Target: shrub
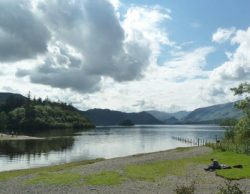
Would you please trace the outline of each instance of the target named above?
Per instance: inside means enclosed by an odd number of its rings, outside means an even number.
[[[193,182],[189,185],[177,185],[175,191],[177,194],[194,194],[195,190],[195,182]]]
[[[235,183],[233,184],[231,180],[227,181],[225,184],[225,186],[220,186],[218,187],[219,191],[218,194],[243,194],[246,193],[239,188],[239,184],[237,183]]]

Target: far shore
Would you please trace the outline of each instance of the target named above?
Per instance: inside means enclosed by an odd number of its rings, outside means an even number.
[[[38,140],[43,139],[45,138],[36,137],[21,135],[12,135],[0,133],[0,141],[4,141],[17,140]]]

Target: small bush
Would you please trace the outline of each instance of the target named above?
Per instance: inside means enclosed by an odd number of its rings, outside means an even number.
[[[179,194],[194,194],[195,188],[195,182],[192,182],[191,185],[181,185],[179,186],[178,184],[175,190],[176,193]]]
[[[228,181],[224,184],[227,184],[224,186],[220,186],[218,187],[219,191],[218,194],[242,194],[246,193],[239,188],[239,184],[238,183],[232,184],[232,181],[228,180],[230,181]]]

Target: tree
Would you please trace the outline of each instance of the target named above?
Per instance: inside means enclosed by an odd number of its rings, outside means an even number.
[[[237,88],[233,88],[230,90],[234,91],[234,94],[237,95],[245,95],[245,99],[237,103],[236,106],[239,109],[245,114],[236,124],[233,129],[234,131],[234,137],[237,142],[242,143],[250,143],[250,96],[249,98],[250,90],[250,83],[242,83]]]
[[[11,111],[15,109],[16,108],[20,107],[25,104],[25,98],[24,98],[21,96],[10,95],[6,100],[6,102],[1,106],[1,110],[5,111],[6,113]]]
[[[0,115],[0,132],[3,132],[7,127],[7,116],[5,112],[1,112]]]

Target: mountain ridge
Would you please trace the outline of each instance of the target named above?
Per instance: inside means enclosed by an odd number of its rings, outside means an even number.
[[[232,102],[204,107],[198,108],[194,110],[189,112],[187,111],[181,111],[174,113],[163,112],[157,111],[147,111],[151,114],[162,121],[166,124],[218,124],[225,119],[237,119],[241,117],[243,113],[234,106],[238,101],[234,102]],[[175,116],[176,114],[181,113],[179,112],[184,113],[183,117],[179,117],[179,118]]]
[[[215,120],[220,120],[230,118],[235,118],[237,119],[242,116],[243,113],[234,106],[237,101],[235,102],[231,102],[223,104],[214,105],[206,107],[196,109],[189,114],[187,116],[185,119],[186,122],[201,122]]]
[[[135,112],[129,113],[107,109],[101,109],[97,108],[84,111],[78,109],[73,107],[75,111],[86,117],[96,125],[118,125],[129,119],[133,123],[137,125],[145,125],[168,124],[216,124],[220,123],[224,119],[228,119],[232,118],[237,120],[243,113],[235,108],[234,105],[237,101],[236,102],[232,102],[221,104],[204,107],[198,108],[192,111],[180,111],[172,113],[154,110],[149,111]],[[10,99],[20,99],[16,100],[17,104],[24,103],[28,98],[21,95],[22,94],[6,93],[0,92],[0,108],[5,103],[11,104]],[[17,106],[15,103],[13,107]]]
[[[130,121],[137,125],[150,124],[164,124],[162,123],[164,122],[160,121],[145,111],[137,113],[127,113],[119,111],[116,111],[108,109],[100,109],[94,108],[96,109],[92,109],[85,111],[81,111],[83,115],[85,115],[91,121],[97,125],[105,125],[103,126],[112,125],[118,125],[126,120],[132,120]]]

